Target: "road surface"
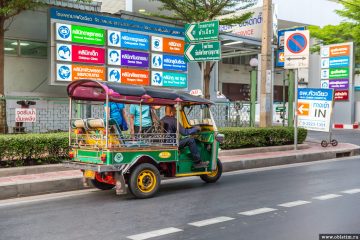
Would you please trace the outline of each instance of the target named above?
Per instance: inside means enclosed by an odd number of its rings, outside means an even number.
[[[170,239],[243,240],[304,240],[319,239],[319,233],[360,233],[360,157],[352,157],[340,159],[309,163],[226,173],[217,184],[206,184],[197,178],[187,178],[171,180],[163,183],[160,192],[155,198],[144,200],[133,199],[130,195],[118,196],[112,191],[99,191],[89,190],[67,194],[55,194],[8,201],[0,201],[0,240],[20,239],[29,240],[51,240],[126,239],[140,240],[145,239]]]

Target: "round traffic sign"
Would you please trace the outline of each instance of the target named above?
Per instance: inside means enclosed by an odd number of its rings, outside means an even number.
[[[306,37],[304,34],[300,33],[293,33],[292,36],[291,34],[287,40],[286,45],[287,48],[291,53],[298,54],[304,51],[307,47],[308,42]]]

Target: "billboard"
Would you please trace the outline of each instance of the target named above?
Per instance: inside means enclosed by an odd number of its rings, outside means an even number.
[[[184,30],[180,28],[130,20],[93,13],[57,8],[50,8],[50,50],[50,80],[52,85],[65,85],[70,82],[81,79],[88,79],[119,82],[124,84],[151,85],[151,72],[160,70],[162,75],[162,82],[158,86],[187,87],[187,65],[184,60]]]

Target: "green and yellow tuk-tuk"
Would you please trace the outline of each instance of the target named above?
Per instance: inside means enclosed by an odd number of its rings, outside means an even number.
[[[207,183],[214,183],[219,179],[222,173],[222,165],[218,158],[219,142],[223,140],[223,135],[218,133],[210,108],[213,102],[199,97],[193,96],[185,92],[171,89],[124,85],[118,83],[87,80],[79,80],[69,84],[67,90],[70,101],[69,114],[69,138],[70,150],[69,154],[70,160],[63,165],[83,170],[84,184],[90,181],[97,189],[109,190],[115,187],[117,194],[126,193],[126,183],[130,192],[137,198],[146,198],[154,196],[159,189],[161,179],[161,175],[168,178],[175,177],[198,176]],[[93,118],[84,118],[73,110],[75,105],[84,104],[88,106],[96,105],[100,108],[107,109],[110,102],[156,106],[163,106],[172,105],[176,106],[177,134],[170,134],[165,131],[160,121],[152,126],[148,132],[131,134],[123,131],[114,120],[109,118],[109,111],[104,111],[103,117]],[[201,130],[194,135],[188,136],[194,138],[203,162],[209,162],[201,168],[194,168],[192,156],[188,147],[179,148],[179,142],[182,137],[179,133],[179,124],[186,128],[197,126]],[[200,118],[190,119],[189,115],[196,115]],[[76,114],[77,118],[71,116]]]

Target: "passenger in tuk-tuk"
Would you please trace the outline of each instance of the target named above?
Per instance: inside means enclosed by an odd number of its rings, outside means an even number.
[[[114,120],[123,132],[128,130],[127,115],[125,110],[125,106],[123,103],[109,102],[109,109],[107,109],[109,116],[109,118]],[[105,119],[105,116],[104,117]]]
[[[129,112],[130,114],[130,132],[131,134],[138,133],[145,133],[151,128],[152,124],[152,120],[151,116],[150,107],[149,105],[142,105],[132,104],[131,103]]]
[[[194,168],[202,168],[207,166],[209,162],[201,162],[201,160],[200,153],[198,149],[194,138],[186,137],[188,138],[184,138],[179,141],[179,149],[181,149],[187,146],[189,147],[193,160]],[[165,131],[173,137],[176,138],[177,126],[177,119],[175,118],[176,110],[174,106],[170,105],[168,105],[165,109],[165,115],[161,120],[162,123]],[[186,136],[194,134],[200,131],[202,129],[198,126],[192,127],[193,128],[185,129],[180,123],[179,125],[179,132],[182,136]]]

